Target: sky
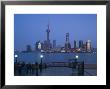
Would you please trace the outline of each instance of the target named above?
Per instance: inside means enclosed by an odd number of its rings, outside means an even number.
[[[66,38],[66,33],[69,33],[70,41],[72,48],[74,45],[74,40],[78,41],[77,42],[77,44],[79,40],[83,40],[85,43],[87,40],[91,40],[92,46],[93,47],[97,47],[97,15],[95,14],[15,14],[14,17],[14,46],[15,50],[26,50],[26,45],[31,45],[31,46],[34,51],[36,41],[39,41],[39,39],[42,43],[45,39],[46,41],[46,33],[48,23],[50,26],[50,41],[53,42],[53,40],[56,40],[56,44],[59,45],[64,46]]]

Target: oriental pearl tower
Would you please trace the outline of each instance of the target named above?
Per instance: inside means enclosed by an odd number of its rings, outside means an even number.
[[[46,31],[47,35],[47,48],[48,50],[51,49],[51,45],[49,37],[50,35],[50,27],[48,23],[48,27]]]
[[[50,29],[49,25],[48,23],[48,27],[46,31],[47,33],[47,42],[50,43],[49,37]]]

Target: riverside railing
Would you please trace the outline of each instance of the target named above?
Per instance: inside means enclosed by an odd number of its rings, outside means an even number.
[[[84,61],[82,62],[53,62],[49,63],[45,64],[47,63],[40,64],[42,63],[38,64],[39,63],[32,64],[28,63],[30,64],[26,64],[23,62],[21,63],[17,62],[19,63],[14,63],[14,70],[15,76],[20,76],[25,75],[23,76],[29,75],[33,75],[34,72],[34,75],[38,76],[38,75],[42,74],[44,68],[45,69],[51,67],[65,67],[72,68],[72,70],[75,69],[77,70],[77,75],[80,76],[84,76]]]

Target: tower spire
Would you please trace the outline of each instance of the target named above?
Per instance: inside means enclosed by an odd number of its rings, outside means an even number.
[[[50,30],[50,23],[48,19],[48,30]]]
[[[46,29],[47,35],[47,40],[49,43],[49,39],[50,27],[50,26],[48,22],[47,31]]]
[[[50,30],[50,24],[48,22],[48,30]]]

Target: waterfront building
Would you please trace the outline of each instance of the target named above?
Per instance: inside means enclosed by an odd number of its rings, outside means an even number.
[[[66,39],[65,48],[66,50],[71,49],[71,45],[69,41],[69,33],[66,33]]]
[[[42,49],[43,51],[44,44],[39,41],[37,41],[35,45],[35,50],[37,51]]]
[[[44,50],[45,48],[45,46],[43,42],[41,42],[41,50]]]
[[[52,46],[52,44],[50,42],[49,45],[46,39],[43,44],[43,50],[47,51],[51,50]]]
[[[82,51],[85,52],[87,51],[87,42],[82,44],[84,45],[83,46]]]
[[[91,41],[89,39],[86,43],[87,51],[90,52],[91,50]]]
[[[81,39],[79,42],[79,48],[83,48],[83,41]]]
[[[56,40],[53,40],[53,48],[56,48]]]
[[[39,50],[38,46],[40,41],[37,41],[35,44],[35,51],[38,51]]]
[[[74,48],[77,48],[76,40],[74,40]]]
[[[44,47],[43,48],[45,51],[48,50],[48,43],[46,39],[44,42]]]
[[[39,41],[38,45],[38,49],[41,50],[41,43]]]
[[[31,45],[27,45],[26,47],[26,51],[29,52],[33,51],[32,50]]]

